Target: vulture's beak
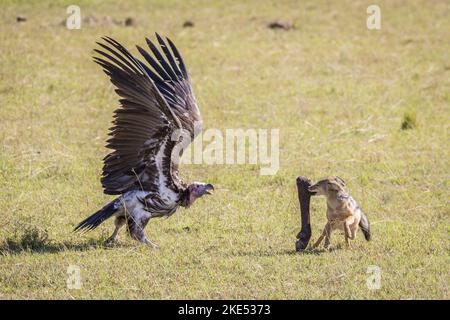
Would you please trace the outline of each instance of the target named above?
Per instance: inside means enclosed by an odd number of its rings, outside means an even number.
[[[214,191],[214,186],[211,184],[207,184],[205,187],[205,194],[212,195]]]

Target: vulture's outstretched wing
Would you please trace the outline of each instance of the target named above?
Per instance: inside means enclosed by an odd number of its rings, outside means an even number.
[[[114,113],[114,126],[109,129],[111,137],[108,141],[107,147],[114,150],[104,158],[103,176],[101,180],[105,194],[121,194],[130,190],[143,190],[164,193],[168,187],[175,191],[184,185],[178,177],[178,163],[177,154],[181,156],[182,151],[201,129],[201,118],[184,62],[174,44],[167,38],[170,48],[166,46],[164,40],[156,33],[157,39],[164,56],[150,40],[146,39],[153,56],[141,48],[137,47],[149,66],[134,56],[116,41],[108,37],[102,38],[106,43],[98,43],[102,50],[95,50],[100,56],[93,59],[100,65],[116,87],[116,92],[120,97],[120,106]],[[180,134],[186,137],[180,139]]]

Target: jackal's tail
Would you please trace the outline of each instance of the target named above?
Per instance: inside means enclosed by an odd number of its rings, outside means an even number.
[[[359,226],[364,235],[365,238],[368,242],[371,238],[370,227],[370,225],[369,221],[366,215],[362,212],[361,213],[361,219],[359,223]]]
[[[92,230],[96,228],[103,222],[110,217],[118,210],[117,206],[118,202],[118,200],[116,199],[103,207],[103,208],[98,211],[81,222],[78,225],[74,230],[75,231],[79,231],[83,230],[88,231]]]

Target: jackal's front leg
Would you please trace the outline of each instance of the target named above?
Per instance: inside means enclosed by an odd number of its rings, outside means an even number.
[[[329,222],[328,222],[325,227],[320,237],[319,238],[312,247],[313,249],[318,247],[322,241],[324,237],[327,239],[329,239],[329,235],[331,231],[331,226]]]

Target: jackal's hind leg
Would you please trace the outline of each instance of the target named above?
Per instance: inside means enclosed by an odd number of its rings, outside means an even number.
[[[350,228],[349,238],[352,240],[354,240],[355,239],[358,228],[358,226],[354,227],[356,228]]]
[[[354,232],[352,236],[352,230],[351,230],[349,225],[347,221],[345,221],[343,222],[343,226],[344,232],[346,245],[349,250],[351,248],[351,244],[350,239],[354,239]]]
[[[351,244],[349,238],[349,232],[348,227],[344,221],[344,233],[346,245],[346,246],[349,250],[351,248]]]

